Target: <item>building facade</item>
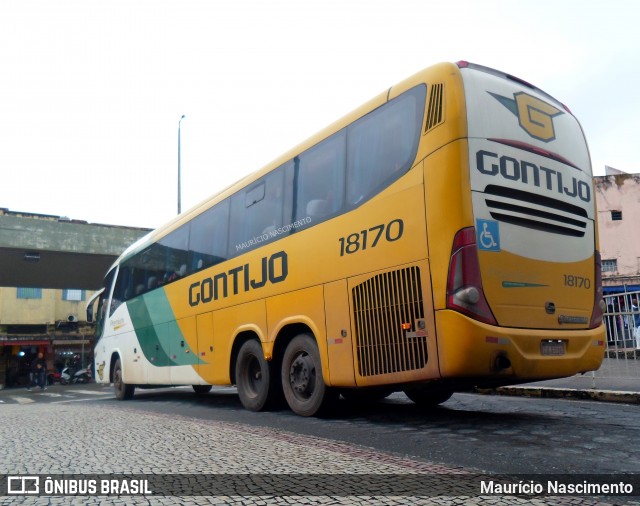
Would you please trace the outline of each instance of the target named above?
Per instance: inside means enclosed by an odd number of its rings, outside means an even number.
[[[147,229],[97,224],[55,216],[11,211],[0,208],[0,387],[28,386],[30,365],[38,353],[43,353],[47,363],[47,372],[51,375],[58,373],[66,366],[79,368],[91,365],[94,340],[94,325],[86,321],[86,303],[100,286],[107,269],[125,248],[151,230]]]
[[[602,274],[605,293],[640,291],[640,174],[627,174],[607,167],[607,175],[594,177],[594,186],[598,217],[600,251],[602,260]]]
[[[3,345],[0,349],[0,383],[9,386],[26,386],[29,380],[29,368],[31,362],[38,352],[43,352],[47,362],[47,368],[50,373],[59,372],[66,366],[82,367],[91,363],[91,358],[94,328],[86,322],[86,317],[83,313],[86,302],[93,292],[81,289],[54,289],[7,287],[0,287],[0,341]]]

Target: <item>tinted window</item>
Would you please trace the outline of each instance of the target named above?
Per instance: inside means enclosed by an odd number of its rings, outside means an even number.
[[[277,232],[283,226],[284,218],[284,169],[280,168],[253,184],[245,190],[239,192],[231,197],[231,212],[229,240],[229,257],[234,256],[269,242],[278,236]]]
[[[229,212],[229,200],[227,199],[199,215],[191,221],[190,240],[189,246],[190,254],[190,271],[193,272],[209,267],[227,259],[227,239]]]
[[[309,225],[313,225],[337,213],[342,208],[344,191],[345,143],[345,132],[342,131],[301,154],[295,161],[296,178],[295,217],[297,221],[305,220]]]
[[[420,134],[426,91],[425,86],[418,86],[360,119],[348,127],[348,166],[347,195],[348,205],[357,205],[369,198],[406,172],[414,160]]]
[[[308,226],[312,226],[362,203],[406,172],[414,161],[420,134],[426,88],[418,86],[360,119],[345,129],[333,135],[239,192],[193,219],[190,223],[177,229],[121,265],[114,290],[112,312],[119,303],[184,276],[236,256]]]
[[[158,243],[153,244],[141,252],[127,260],[120,266],[114,291],[110,314],[123,302],[157,287],[185,276],[188,272],[188,252],[189,226],[182,226],[161,239]]]
[[[165,260],[164,265],[165,265],[164,272],[161,280],[157,275],[156,267],[144,266],[147,271],[145,291],[154,288],[152,281],[157,284],[170,282],[185,276],[188,272],[188,263],[189,225],[184,225],[162,238],[154,247],[153,256],[154,261],[156,256],[164,256]],[[155,280],[149,278],[150,274],[156,276]]]
[[[95,336],[97,341],[102,337],[106,315],[107,304],[115,273],[115,268],[109,271],[104,280],[103,285],[103,291],[99,298],[96,311],[96,319]],[[113,310],[109,313],[112,314]]]

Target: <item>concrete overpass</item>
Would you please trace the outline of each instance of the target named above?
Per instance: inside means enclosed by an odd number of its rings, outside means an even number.
[[[104,276],[107,270],[119,255],[131,244],[151,230],[147,229],[96,224],[54,216],[15,212],[0,208],[0,286],[9,287],[30,287],[60,289],[68,288],[94,290],[100,288]]]

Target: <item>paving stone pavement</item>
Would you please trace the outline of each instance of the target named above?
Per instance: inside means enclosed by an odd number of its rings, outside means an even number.
[[[457,505],[579,504],[584,505],[611,504],[610,500],[601,500],[573,496],[549,497],[479,496],[479,483],[469,479],[478,471],[471,469],[448,467],[345,443],[266,428],[209,420],[194,419],[176,414],[147,413],[125,407],[91,403],[75,403],[72,408],[67,404],[20,404],[2,405],[0,412],[0,474],[41,475],[123,473],[129,475],[165,475],[174,478],[219,475],[236,477],[274,475],[281,486],[288,476],[304,476],[306,490],[300,491],[300,481],[285,493],[259,496],[237,496],[224,489],[225,495],[188,496],[50,497],[0,496],[1,505],[27,504],[44,505],[70,504],[167,505],[228,504],[232,505],[293,504],[402,505],[406,504]],[[419,476],[434,493],[429,496],[398,495],[394,496],[364,494],[358,480],[371,480],[375,475],[382,477]],[[317,486],[327,488],[327,475],[335,477],[336,495],[308,495]],[[350,494],[349,484],[355,485],[356,494]],[[622,501],[628,504],[640,504],[634,501]]]

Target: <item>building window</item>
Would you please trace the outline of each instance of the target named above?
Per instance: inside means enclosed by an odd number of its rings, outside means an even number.
[[[27,288],[17,287],[17,299],[42,299],[42,288]]]
[[[611,212],[611,217],[612,221],[621,221],[622,219],[622,211],[616,210],[612,211]]]
[[[617,259],[605,259],[607,260],[602,260],[602,272],[616,272],[617,270]]]
[[[85,290],[75,289],[64,289],[62,292],[62,300],[67,301],[84,301],[86,298],[86,294]]]

